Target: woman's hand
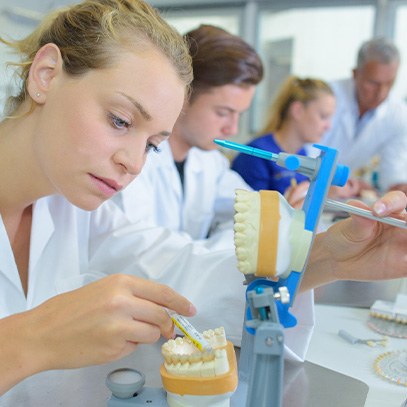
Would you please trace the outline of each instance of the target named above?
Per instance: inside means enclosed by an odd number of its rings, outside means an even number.
[[[389,189],[389,191],[401,191],[405,193],[407,196],[407,183],[399,183],[401,184],[396,184],[391,186]]]
[[[343,187],[331,186],[328,194],[330,198],[337,199],[346,199],[358,197],[363,189],[370,189],[372,188],[362,181],[356,178],[349,178],[347,182]]]
[[[133,276],[116,274],[102,279],[81,288],[52,298],[32,310],[0,320],[0,359],[3,366],[0,383],[0,394],[24,378],[37,372],[52,369],[76,368],[84,366],[104,363],[118,359],[132,352],[138,343],[151,343],[157,341],[161,335],[169,338],[173,336],[173,324],[165,309],[171,309],[182,315],[191,316],[195,314],[195,309],[190,302],[166,286]]]
[[[388,225],[354,215],[349,219],[338,222],[329,228],[326,232],[317,235],[314,244],[307,269],[304,274],[303,282],[301,286],[302,290],[310,289],[337,280],[356,280],[363,281],[398,278],[407,276],[407,230]],[[394,191],[388,193],[373,205],[373,212],[379,216],[393,216],[407,220],[406,212],[407,198],[403,192]],[[351,204],[366,209],[370,209],[364,204],[354,200]]]
[[[301,209],[303,205],[304,201],[305,198],[309,188],[310,182],[306,181],[304,181],[298,184],[294,184],[289,188],[288,188],[284,194],[284,196],[289,204],[294,208],[297,209]]]

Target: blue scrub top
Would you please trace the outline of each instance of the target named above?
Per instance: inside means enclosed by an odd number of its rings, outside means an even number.
[[[279,166],[275,162],[246,154],[241,153],[232,161],[232,169],[239,173],[246,182],[255,190],[275,190],[283,194],[291,185],[291,181],[294,177],[298,183],[309,179],[306,176]],[[277,154],[281,152],[285,152],[281,148],[276,142],[273,135],[270,133],[252,140],[248,145],[253,147],[262,149]],[[305,149],[302,148],[295,153],[301,155],[306,155]]]

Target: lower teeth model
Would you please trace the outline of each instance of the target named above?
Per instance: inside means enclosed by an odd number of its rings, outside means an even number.
[[[213,330],[203,331],[203,337],[210,346],[201,351],[186,337],[179,337],[174,340],[170,340],[162,345],[162,354],[165,361],[160,370],[163,385],[167,393],[167,402],[170,407],[196,407],[205,406],[228,407],[230,403],[230,398],[237,386],[237,365],[233,345],[226,340],[224,328],[220,327]]]
[[[304,266],[312,240],[312,232],[304,229],[305,213],[301,210],[293,209],[281,194],[276,191],[254,191],[236,190],[235,204],[234,231],[236,254],[238,261],[238,269],[244,274],[253,274],[259,277],[267,277],[274,278],[279,277],[286,278],[293,271],[301,272]]]

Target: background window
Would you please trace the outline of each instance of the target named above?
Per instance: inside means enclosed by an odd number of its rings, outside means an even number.
[[[259,35],[259,51],[265,64],[265,79],[259,87],[256,98],[254,119],[252,130],[259,131],[264,123],[268,108],[274,96],[282,81],[290,74],[302,76],[318,77],[327,81],[349,77],[355,64],[357,51],[362,42],[372,37],[373,33],[375,10],[373,6],[352,7],[299,8],[277,12],[267,11],[261,13]]]

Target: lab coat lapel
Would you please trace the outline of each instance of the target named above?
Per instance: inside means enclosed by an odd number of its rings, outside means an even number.
[[[159,170],[162,174],[162,178],[160,179],[166,180],[170,179],[170,185],[167,185],[167,188],[171,188],[176,198],[178,208],[182,207],[184,198],[183,193],[182,186],[178,171],[176,168],[170,146],[168,142],[163,142],[160,146],[161,150],[160,159],[162,160],[162,164],[158,166]]]
[[[30,271],[34,270],[55,228],[50,211],[45,198],[43,198],[34,203],[33,211],[32,228],[30,251]]]
[[[21,282],[14,256],[5,226],[2,219],[0,214],[0,246],[1,250],[0,261],[0,273],[15,286],[18,290],[22,292]]]
[[[205,238],[209,227],[208,222],[210,219],[207,215],[208,211],[212,215],[212,207],[208,207],[213,197],[213,190],[217,187],[214,184],[210,186],[206,185],[207,181],[205,175],[205,170],[207,173],[215,170],[212,168],[205,167],[205,162],[196,152],[195,147],[189,151],[185,169],[185,179],[184,208],[182,212],[183,226],[183,230],[185,230],[195,239],[200,239]],[[204,189],[204,194],[201,190]]]

